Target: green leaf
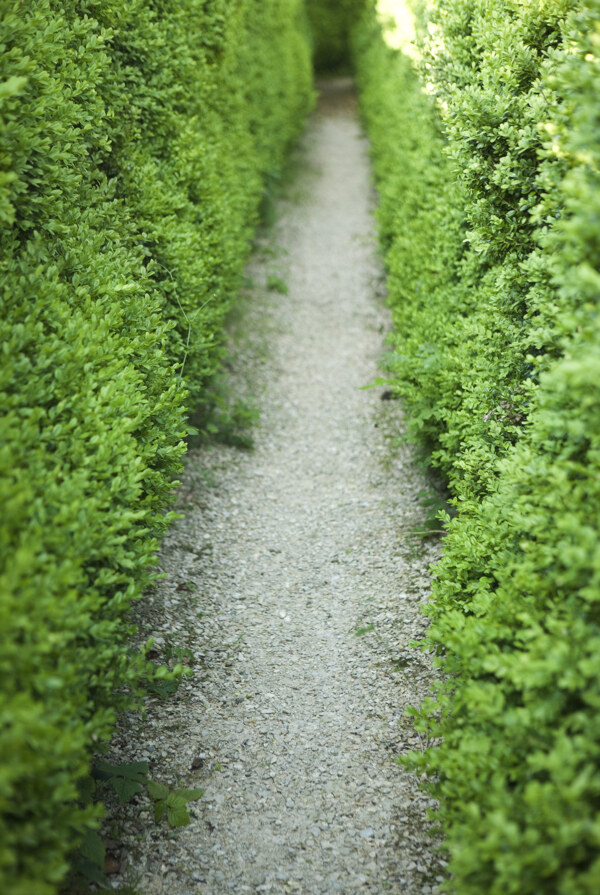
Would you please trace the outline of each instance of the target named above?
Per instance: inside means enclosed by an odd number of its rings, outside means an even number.
[[[169,792],[167,799],[167,806],[175,809],[181,807],[185,807],[187,801],[185,797],[183,796],[181,791],[177,790]]]
[[[170,793],[169,787],[162,783],[148,779],[147,784],[148,794],[152,800],[166,800]]]
[[[94,764],[93,775],[96,779],[107,780],[113,777],[120,777],[133,780],[140,782],[145,782],[149,769],[148,762],[135,762],[116,764],[112,764],[103,760],[99,760]]]
[[[92,802],[96,788],[96,784],[92,774],[90,774],[83,778],[79,783],[79,793],[81,801],[85,804],[89,804]]]
[[[108,879],[100,867],[93,861],[82,856],[74,859],[73,864],[74,868],[89,882],[102,886],[108,886]]]
[[[142,787],[141,783],[126,777],[114,776],[107,782],[114,790],[120,802],[124,804],[136,795],[142,791]]]
[[[87,830],[80,846],[80,853],[84,858],[100,868],[104,867],[105,856],[106,848],[99,834],[94,830]]]
[[[167,807],[167,813],[168,821],[171,827],[180,827],[189,824],[190,818],[184,803],[181,805],[177,805],[173,807]]]
[[[156,696],[160,699],[166,700],[175,693],[176,693],[180,682],[176,679],[155,679],[146,683],[146,688],[149,694]]]
[[[115,792],[120,802],[125,803],[142,790],[142,785],[146,783],[149,767],[147,762],[133,762],[116,765],[103,761],[97,761],[92,772],[94,777],[107,783]]]
[[[200,799],[204,793],[204,789],[197,788],[192,790],[183,789],[177,790],[177,793],[182,795],[186,802],[193,801]]]

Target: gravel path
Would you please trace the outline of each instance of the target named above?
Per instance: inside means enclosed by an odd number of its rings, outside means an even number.
[[[115,756],[150,761],[152,777],[168,783],[205,788],[204,797],[190,805],[191,824],[174,832],[152,820],[150,805],[141,798],[122,809],[117,820],[126,845],[123,876],[113,877],[116,886],[129,879],[143,895],[203,893],[431,893],[442,869],[427,837],[425,810],[429,803],[414,779],[393,760],[399,753],[420,744],[402,710],[423,697],[432,676],[425,657],[408,645],[424,631],[419,606],[428,594],[428,567],[437,547],[406,533],[424,517],[417,495],[426,486],[413,465],[408,447],[394,447],[389,436],[401,426],[397,402],[381,400],[382,389],[360,390],[375,379],[389,320],[380,298],[381,272],[377,258],[366,142],[359,131],[349,82],[329,82],[304,140],[304,161],[291,195],[279,203],[277,225],[255,257],[232,377],[242,391],[259,392],[262,420],[252,453],[220,445],[191,452],[179,499],[187,514],[174,528],[160,557],[166,577],[143,606],[142,627],[154,636],[161,659],[185,658],[193,672],[170,701],[150,700],[146,720],[124,718]]]

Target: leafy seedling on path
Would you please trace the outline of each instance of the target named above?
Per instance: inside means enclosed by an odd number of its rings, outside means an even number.
[[[146,689],[149,695],[156,697],[163,700],[166,700],[177,692],[180,683],[179,679],[157,679],[146,684]]]
[[[99,759],[94,765],[92,775],[95,780],[102,781],[115,792],[120,803],[124,804],[141,792],[148,781],[149,765],[145,761],[117,764],[113,764]]]
[[[107,854],[107,848],[99,833],[94,830],[87,830],[79,847],[72,859],[72,871],[65,889],[61,891],[61,895],[143,895],[135,883],[123,883],[116,888],[110,885],[107,873],[112,873],[116,871],[107,869],[110,858]]]
[[[283,295],[287,295],[289,291],[287,284],[279,277],[275,275],[269,275],[267,279],[267,288],[271,291],[275,291]]]
[[[204,794],[204,789],[170,789],[167,785],[148,779],[149,765],[145,761],[115,764],[102,760],[97,760],[93,767],[90,782],[90,791],[95,790],[94,782],[103,784],[113,790],[121,804],[127,803],[146,788],[148,795],[154,804],[154,817],[157,823],[165,816],[171,828],[186,826],[190,821],[187,804],[200,798]],[[106,874],[106,845],[97,830],[88,829],[85,834],[72,860],[74,877],[96,886],[108,886]]]
[[[213,377],[210,386],[206,388],[199,403],[191,415],[190,420],[194,427],[194,433],[188,440],[191,447],[195,447],[212,442],[248,450],[254,446],[253,431],[260,419],[260,410],[251,402],[232,395],[225,377],[222,375]]]
[[[188,802],[198,800],[204,793],[204,789],[170,789],[167,785],[148,778],[149,766],[147,762],[134,762],[114,765],[104,761],[97,761],[94,767],[93,775],[96,779],[104,782],[114,790],[119,800],[123,804],[129,801],[146,787],[149,797],[154,803],[154,817],[157,822],[161,820],[165,814],[171,827],[186,826],[190,820],[186,807]],[[89,835],[88,850],[93,851],[92,859],[98,858],[101,841],[93,831]]]
[[[106,847],[99,834],[95,830],[87,829],[77,851],[71,858],[71,877],[68,884],[67,892],[73,892],[73,886],[77,886],[77,891],[80,891],[82,886],[88,888],[92,884],[100,886],[108,886],[108,880],[104,871],[106,856]]]
[[[154,818],[157,823],[166,815],[169,825],[173,828],[187,825],[190,821],[187,805],[190,801],[198,800],[204,793],[204,789],[180,789],[170,790],[168,786],[159,782],[149,780],[148,785],[148,793],[154,804]]]
[[[185,648],[181,648],[179,655],[177,651],[178,645],[167,642],[165,648],[165,657],[170,665],[148,663],[149,674],[144,684],[147,694],[165,700],[176,693],[183,677],[193,673],[190,668],[184,666],[179,662],[170,667],[176,658],[185,658]],[[147,645],[152,647],[152,637]]]
[[[441,528],[440,521],[441,515],[446,512],[447,506],[447,502],[437,491],[432,488],[419,491],[418,496],[421,506],[425,509],[426,517],[422,524],[414,528],[414,533],[426,535],[431,534],[445,534],[445,530]]]

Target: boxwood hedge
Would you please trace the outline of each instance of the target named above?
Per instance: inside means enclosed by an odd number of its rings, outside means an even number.
[[[79,803],[78,786],[88,769],[91,751],[109,738],[116,711],[130,701],[147,669],[143,656],[129,653],[128,607],[148,582],[157,542],[171,518],[166,508],[182,454],[187,408],[219,364],[222,322],[235,292],[267,179],[275,176],[312,100],[311,71],[305,12],[301,0],[187,0],[19,0],[5,0],[0,21],[0,270],[0,433],[0,629],[0,890],[11,895],[51,895],[65,876],[69,852],[95,813]]]
[[[432,450],[432,461],[446,473],[456,506],[436,574],[426,645],[437,653],[445,679],[417,716],[417,725],[439,744],[412,761],[432,779],[450,858],[447,892],[476,895],[590,895],[600,889],[600,731],[598,717],[600,666],[600,488],[600,331],[597,323],[600,276],[600,122],[596,97],[600,62],[600,1],[437,0],[431,3],[421,75],[429,89],[422,91],[407,60],[387,49],[376,30],[363,24],[355,45],[364,114],[371,137],[381,200],[379,213],[395,327],[392,367],[395,387],[406,403],[412,435]]]
[[[371,0],[306,0],[307,9],[311,33],[314,65],[317,72],[332,72],[350,68],[350,34],[367,7],[371,6]]]

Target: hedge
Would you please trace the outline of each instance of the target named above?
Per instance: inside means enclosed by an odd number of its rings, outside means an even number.
[[[78,797],[93,752],[109,739],[116,712],[134,699],[149,663],[130,649],[129,607],[149,582],[157,543],[172,517],[166,510],[184,446],[187,411],[219,363],[223,319],[236,290],[265,187],[278,170],[312,100],[307,22],[301,1],[291,0],[187,0],[23,0],[2,3],[0,101],[0,224],[2,292],[0,318],[0,502],[0,628],[0,890],[11,895],[52,895],[66,875],[69,853],[98,813]]]
[[[598,323],[600,272],[600,121],[596,99],[600,57],[600,3],[440,0],[429,5],[430,24],[422,71],[429,92],[421,91],[407,61],[386,49],[380,37],[364,25],[356,43],[363,107],[372,142],[381,198],[380,221],[389,270],[390,299],[395,319],[393,382],[412,415],[411,434],[433,450],[431,461],[446,473],[458,516],[447,524],[443,560],[437,565],[426,646],[436,652],[444,677],[433,697],[416,713],[418,728],[439,744],[411,759],[432,781],[450,860],[446,891],[461,894],[590,895],[600,889],[600,723],[598,717],[600,665],[600,414],[600,333]]]
[[[314,66],[317,72],[331,72],[349,70],[351,66],[350,37],[353,29],[366,9],[371,4],[371,0],[306,0],[306,4],[311,32]]]

